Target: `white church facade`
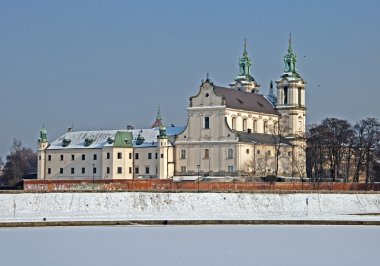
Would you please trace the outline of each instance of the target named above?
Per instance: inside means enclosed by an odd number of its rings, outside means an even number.
[[[251,74],[251,62],[244,43],[243,57],[239,61],[239,73],[229,88],[217,86],[207,77],[201,84],[197,94],[189,99],[187,126],[165,128],[159,112],[152,127],[147,129],[135,129],[67,132],[62,136],[49,144],[45,128],[41,129],[38,144],[38,179],[104,179],[171,178],[175,176],[265,176],[269,175],[302,177],[306,175],[306,154],[305,123],[306,119],[305,82],[296,70],[296,56],[292,49],[291,39],[289,39],[289,47],[284,59],[285,67],[280,79],[276,81],[277,97],[275,96],[272,81],[268,95],[260,94],[259,86]]]

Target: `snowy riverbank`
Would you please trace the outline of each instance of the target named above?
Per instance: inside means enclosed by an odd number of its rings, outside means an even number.
[[[380,221],[380,193],[339,194],[307,193],[163,193],[141,192],[105,192],[101,193],[30,193],[0,194],[0,222],[42,221],[45,217],[47,221],[107,221],[130,220],[335,220]]]

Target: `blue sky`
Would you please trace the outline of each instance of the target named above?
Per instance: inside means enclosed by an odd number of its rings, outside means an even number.
[[[326,117],[337,117],[347,119],[353,122],[366,117],[380,117],[378,80],[380,56],[380,38],[378,32],[380,25],[380,1],[156,1],[0,1],[0,93],[0,154],[4,159],[14,137],[21,139],[25,145],[34,148],[42,123],[47,127],[49,140],[53,140],[63,134],[69,126],[74,125],[74,130],[99,129],[123,129],[128,123],[138,127],[149,127],[154,121],[157,105],[160,104],[164,122],[179,125],[186,125],[186,110],[189,96],[196,94],[201,80],[209,72],[212,80],[218,85],[227,86],[236,76],[244,38],[248,38],[248,52],[253,62],[253,75],[262,88],[261,93],[267,93],[269,81],[279,79],[283,69],[283,57],[287,50],[289,32],[292,32],[294,49],[298,57],[297,68],[307,82],[308,124],[317,122]]]

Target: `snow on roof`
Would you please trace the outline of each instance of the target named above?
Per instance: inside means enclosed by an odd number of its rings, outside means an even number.
[[[142,129],[122,130],[109,130],[87,131],[78,131],[68,132],[52,142],[47,149],[51,150],[58,149],[82,149],[87,148],[92,149],[97,148],[101,148],[114,145],[113,142],[109,142],[109,140],[114,141],[116,136],[117,132],[131,132],[133,137],[133,141],[132,142],[134,147],[153,147],[157,146],[157,137],[159,134],[159,127],[155,128]],[[181,133],[185,128],[185,126],[179,126],[177,127],[171,127],[167,128],[167,133],[168,137],[177,135]],[[136,140],[139,134],[144,140],[143,144],[137,145]],[[62,145],[65,141],[67,145]]]

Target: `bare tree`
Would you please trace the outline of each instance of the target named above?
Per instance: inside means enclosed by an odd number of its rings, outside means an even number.
[[[6,156],[6,161],[4,169],[5,173],[3,178],[7,181],[8,184],[14,184],[22,179],[23,175],[27,174],[36,173],[37,169],[37,155],[32,149],[24,147],[19,139],[14,139],[13,143],[10,149],[10,154]]]

